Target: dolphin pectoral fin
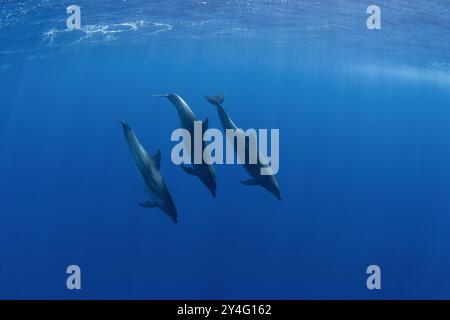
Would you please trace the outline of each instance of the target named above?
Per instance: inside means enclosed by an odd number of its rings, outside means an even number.
[[[161,156],[161,152],[159,149],[157,152],[152,158],[154,161],[158,169],[159,171],[160,169]]]
[[[193,169],[184,165],[185,164],[181,164],[181,166],[184,171],[190,175],[197,176],[197,175]]]
[[[156,203],[150,200],[148,201],[139,203],[140,206],[148,208],[153,208],[157,207]]]
[[[256,180],[250,179],[246,180],[242,180],[241,183],[244,185],[251,186],[255,186],[259,184],[255,181]]]

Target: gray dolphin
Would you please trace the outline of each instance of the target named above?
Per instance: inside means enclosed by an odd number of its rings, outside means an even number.
[[[195,164],[194,159],[193,144],[191,144],[190,156],[191,158],[192,168],[181,165],[182,169],[187,173],[194,176],[197,176],[208,189],[215,198],[216,195],[216,174],[213,166],[205,163],[203,160],[201,164]],[[198,121],[194,114],[185,101],[179,96],[175,94],[159,94],[154,97],[167,97],[175,106],[181,122],[181,126],[188,131],[193,138],[194,136],[194,122]],[[208,118],[202,124],[203,133],[208,128]],[[205,147],[205,142],[204,141],[202,147],[202,153]]]
[[[251,164],[246,161],[243,165],[248,174],[252,177],[252,179],[241,181],[242,184],[250,186],[259,185],[261,186],[277,197],[280,201],[281,199],[280,189],[274,174],[268,175],[261,175],[261,168],[269,168],[269,166],[262,163],[261,164],[259,152],[258,155],[256,164]],[[207,101],[216,106],[224,130],[230,129],[234,130],[239,134],[244,134],[242,130],[237,127],[226,112],[222,105],[224,98],[223,94],[218,96],[206,96]],[[249,143],[245,143],[245,159],[249,159],[250,149]],[[235,142],[234,145],[235,152],[237,155],[237,145]],[[253,150],[253,152],[257,152],[257,150]]]
[[[173,201],[160,172],[160,161],[161,157],[160,150],[153,156],[149,155],[144,148],[127,122],[115,119],[114,120],[122,124],[124,135],[137,168],[145,183],[147,192],[149,193],[151,200],[139,204],[144,207],[151,208],[158,207],[171,217],[171,219],[177,224],[177,211]]]

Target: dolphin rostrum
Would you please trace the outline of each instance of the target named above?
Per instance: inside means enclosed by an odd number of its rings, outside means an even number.
[[[177,223],[177,211],[173,201],[160,172],[160,163],[161,155],[160,150],[153,156],[149,155],[144,148],[129,125],[125,122],[120,120],[114,119],[122,125],[125,137],[137,168],[145,183],[147,192],[149,193],[151,200],[145,202],[139,203],[142,207],[152,208],[157,207],[170,216],[173,222]]]
[[[214,168],[212,165],[206,163],[202,159],[201,164],[195,163],[193,146],[191,146],[190,155],[192,168],[186,166],[182,164],[181,166],[184,171],[190,175],[197,176],[208,189],[215,198],[216,195],[216,176]],[[181,122],[181,126],[190,133],[191,137],[194,137],[194,123],[198,121],[194,114],[185,101],[179,96],[175,94],[162,94],[158,95],[153,95],[159,97],[167,97],[175,106]],[[207,130],[208,124],[208,118],[202,124],[202,128],[203,132]],[[202,153],[205,147],[204,140],[202,143]]]
[[[250,186],[259,185],[261,186],[277,197],[277,199],[281,200],[281,196],[279,186],[276,179],[275,174],[271,171],[271,174],[265,175],[261,175],[261,168],[267,170],[271,170],[268,165],[261,162],[261,156],[254,145],[255,150],[250,150],[250,143],[245,143],[244,159],[249,159],[251,151],[257,156],[256,163],[249,163],[249,161],[245,161],[243,165],[248,174],[252,177],[252,179],[241,181],[242,184]],[[205,97],[209,102],[217,107],[218,114],[224,130],[230,129],[234,131],[236,135],[245,135],[244,131],[236,126],[222,105],[224,98],[223,94],[218,96],[209,96]],[[236,155],[238,152],[237,144],[233,143]],[[243,140],[248,142],[247,139]]]

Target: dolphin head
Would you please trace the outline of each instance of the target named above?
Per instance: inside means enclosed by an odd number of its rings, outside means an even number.
[[[178,95],[170,93],[170,94],[167,95],[168,99],[173,103],[176,104],[181,102],[181,98]]]
[[[275,180],[272,176],[271,183],[267,184],[265,187],[268,191],[274,195],[275,195],[276,198],[281,201],[281,194],[279,186],[276,180]]]
[[[176,94],[171,93],[167,94],[156,94],[152,96],[157,97],[165,97],[169,99],[172,103],[177,104],[184,102],[181,97],[180,97]]]
[[[280,191],[278,190],[275,194],[275,195],[277,198],[277,199],[281,201],[282,200]]]
[[[170,200],[171,201],[167,201],[162,208],[164,212],[168,214],[170,216],[174,223],[177,223],[177,210],[173,202]]]
[[[131,131],[131,127],[129,125],[126,121],[123,121],[119,119],[113,118],[114,121],[122,125],[122,126],[125,132],[126,131]]]
[[[207,174],[202,177],[201,178],[202,181],[214,197],[216,197],[216,190],[217,186],[216,177],[215,173],[211,166],[208,166],[208,174]]]

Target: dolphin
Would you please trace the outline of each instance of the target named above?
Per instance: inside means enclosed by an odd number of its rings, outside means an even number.
[[[191,144],[190,156],[191,158],[192,168],[186,166],[182,164],[181,166],[184,171],[190,175],[197,176],[208,189],[215,198],[216,196],[216,188],[217,184],[215,171],[213,166],[206,163],[203,160],[201,164],[195,164],[194,159],[193,144]],[[179,96],[175,94],[159,94],[153,96],[158,97],[167,97],[175,106],[181,122],[181,126],[190,133],[191,137],[194,137],[194,122],[198,121],[194,114],[185,101]],[[203,132],[207,130],[208,124],[208,118],[202,124]],[[202,154],[206,145],[204,141],[202,143]]]
[[[261,175],[261,168],[265,168],[270,169],[268,165],[261,162],[261,156],[256,150],[252,150],[258,155],[256,164],[247,163],[250,161],[245,161],[244,167],[247,172],[252,178],[252,179],[240,181],[243,185],[251,186],[260,185],[274,195],[279,200],[281,200],[281,195],[279,186],[275,176],[275,174],[265,175]],[[244,134],[243,130],[238,128],[234,123],[222,105],[224,98],[223,94],[216,96],[206,96],[207,101],[216,106],[219,116],[221,122],[224,130],[230,129],[235,131],[237,135],[242,135]],[[244,159],[249,159],[250,149],[249,143],[246,138]],[[238,153],[237,144],[234,142],[234,149],[236,154]]]
[[[122,125],[125,138],[127,142],[137,168],[145,183],[146,189],[152,199],[138,204],[144,207],[149,208],[158,207],[170,217],[173,222],[177,223],[177,211],[173,201],[160,172],[160,163],[161,155],[160,150],[153,156],[149,155],[144,148],[129,125],[125,122],[117,119],[113,119]]]

